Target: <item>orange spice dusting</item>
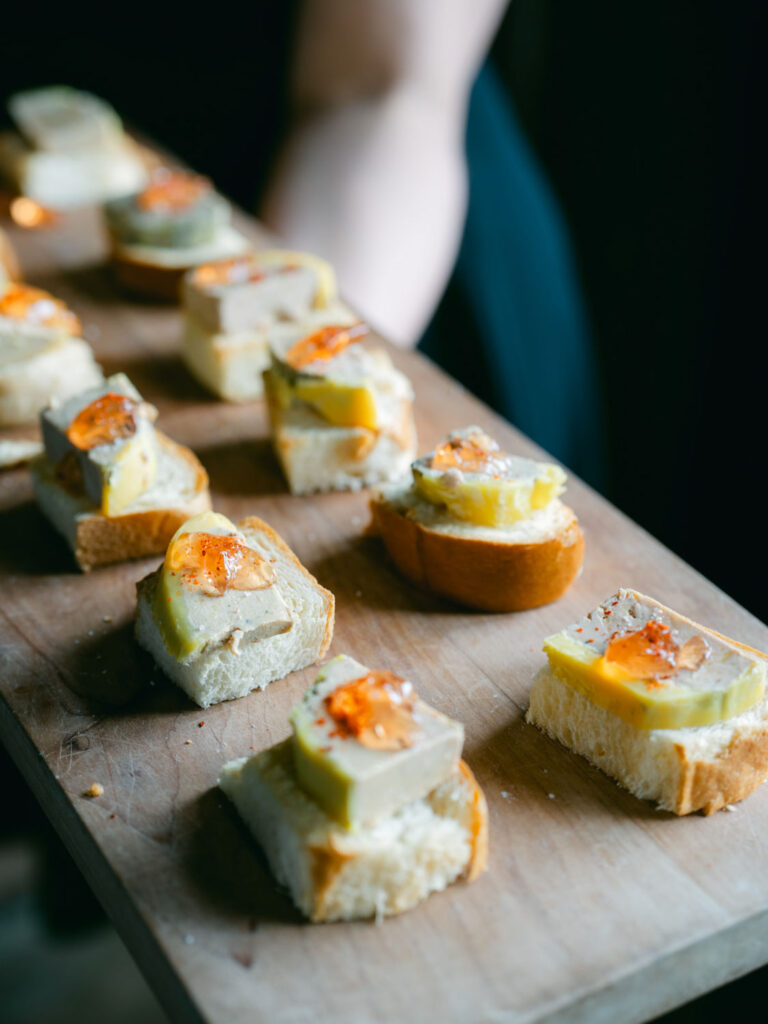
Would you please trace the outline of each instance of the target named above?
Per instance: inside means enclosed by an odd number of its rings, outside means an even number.
[[[382,750],[396,750],[412,746],[419,734],[413,716],[415,697],[411,684],[389,671],[371,671],[363,676],[342,685],[325,697],[325,704],[338,729],[336,734],[342,736],[353,736],[363,745],[371,749]]]
[[[274,584],[277,577],[276,571],[269,562],[234,536],[198,532],[182,534],[170,546],[166,555],[166,566],[170,571],[180,573],[187,584],[201,590],[208,596],[221,596],[229,589],[244,591],[264,589]]]
[[[191,206],[207,193],[211,191],[211,183],[204,177],[179,171],[172,171],[166,168],[162,168],[155,173],[150,183],[136,198],[136,204],[142,210],[154,212],[169,213],[179,212]]]
[[[258,281],[264,278],[266,272],[250,257],[242,256],[201,265],[195,269],[192,279],[197,287],[208,288],[218,286],[239,284]]]
[[[89,450],[99,445],[108,444],[116,440],[131,437],[136,433],[139,404],[133,399],[123,394],[107,392],[83,408],[73,419],[66,432],[68,438],[79,450]]]
[[[329,326],[323,327],[295,343],[285,355],[285,362],[294,369],[300,370],[316,362],[328,362],[350,345],[363,339],[368,333],[368,326],[361,322],[352,326]]]
[[[486,434],[478,433],[468,437],[454,436],[450,437],[436,448],[431,460],[431,468],[442,471],[452,469],[473,473],[482,473],[490,475],[498,475],[506,470],[506,455],[495,441]]]
[[[656,680],[670,678],[683,669],[696,670],[710,654],[710,647],[702,636],[691,637],[682,647],[675,642],[667,625],[651,620],[641,629],[622,636],[613,635],[605,653],[605,659],[619,665],[640,680]]]
[[[66,306],[63,302],[55,298],[46,291],[21,283],[12,283],[0,297],[0,315],[29,324],[61,329],[70,334],[75,335],[81,333],[82,328],[79,320]]]

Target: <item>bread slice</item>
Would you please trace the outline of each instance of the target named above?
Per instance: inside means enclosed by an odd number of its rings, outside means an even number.
[[[181,353],[185,364],[195,378],[205,387],[224,400],[232,402],[244,402],[260,397],[264,392],[263,372],[269,364],[269,346],[267,333],[263,328],[228,335],[210,332],[190,314],[185,313]]]
[[[700,809],[707,814],[747,796],[768,774],[768,696],[766,692],[766,656],[702,626],[634,590],[621,588],[582,618],[545,641],[549,663],[534,679],[527,720],[592,762],[641,799],[653,800],[663,809],[684,815]],[[664,675],[642,676],[654,670]]]
[[[40,411],[54,400],[62,400],[101,382],[102,378],[101,370],[94,360],[90,346],[82,339],[62,335],[59,340],[30,358],[0,366],[0,426],[20,425],[36,421]]]
[[[272,443],[292,493],[299,494],[337,490],[355,490],[381,482],[396,480],[406,473],[415,454],[416,438],[410,397],[404,397],[393,403],[394,411],[387,425],[376,431],[363,427],[341,427],[332,425],[307,405],[298,404],[282,409],[275,393],[274,370],[264,372],[265,391],[272,428]]]
[[[164,642],[153,613],[153,601],[160,570],[149,575],[137,585],[138,599],[136,634],[138,642],[150,652],[161,669],[201,707],[244,696],[255,689],[263,689],[271,682],[313,663],[323,656],[330,644],[333,631],[335,604],[333,595],[318,584],[281,538],[268,524],[256,517],[248,517],[236,525],[250,546],[272,561],[277,573],[280,594],[293,618],[293,627],[287,632],[249,643],[247,633],[237,645],[229,638],[217,644],[210,644],[189,660],[182,662],[171,655]]]
[[[589,761],[639,798],[656,802],[660,809],[683,815],[699,810],[707,815],[745,798],[764,781],[768,773],[768,698],[731,719],[710,725],[677,729],[640,730],[595,703],[559,679],[547,666],[537,674],[531,692],[526,720]]]
[[[174,442],[157,430],[156,435],[159,447],[156,482],[119,517],[104,516],[83,493],[71,491],[57,479],[54,466],[44,455],[33,461],[30,467],[37,501],[42,511],[70,546],[81,569],[87,571],[100,565],[162,553],[176,530],[190,517],[211,508],[207,474],[191,450]]]
[[[474,880],[486,866],[488,841],[487,807],[484,796],[468,766],[461,760],[456,771],[425,798],[408,804],[385,821],[351,832],[329,819],[319,806],[298,787],[289,739],[255,756],[232,761],[223,767],[219,783],[264,851],[276,879],[288,888],[297,907],[314,922],[390,916],[410,909],[433,892],[440,891],[458,879]]]
[[[398,571],[416,586],[468,606],[488,611],[507,612],[533,608],[557,600],[567,589],[580,571],[584,552],[584,538],[573,511],[556,498],[545,508],[507,528],[479,526],[456,518],[443,508],[425,500],[408,481],[375,491],[370,503],[371,521],[367,532],[381,537]]]
[[[15,252],[7,235],[4,230],[0,227],[0,292],[2,292],[4,284],[8,281],[20,280],[20,272],[19,263]]]
[[[164,248],[134,244],[122,244],[113,239],[112,246],[112,262],[117,280],[126,290],[139,294],[176,302],[180,297],[181,279],[188,270],[201,264],[229,258],[247,251],[252,247],[248,239],[229,225],[221,227],[212,241],[202,245],[179,248]]]

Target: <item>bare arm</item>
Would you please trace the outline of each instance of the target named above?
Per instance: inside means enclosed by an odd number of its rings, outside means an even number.
[[[304,0],[292,80],[296,119],[269,187],[262,216],[290,243],[325,256],[336,265],[344,295],[377,327],[400,344],[414,344],[427,323],[450,274],[460,239],[466,202],[466,180],[463,141],[468,93],[506,5],[506,0]]]

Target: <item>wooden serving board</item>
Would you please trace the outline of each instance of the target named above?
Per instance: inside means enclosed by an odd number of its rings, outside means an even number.
[[[509,615],[470,614],[417,592],[395,575],[377,541],[362,536],[367,519],[366,494],[333,494],[310,498],[289,496],[268,445],[262,404],[230,406],[213,401],[189,377],[178,360],[179,312],[119,297],[103,264],[104,244],[96,215],[85,211],[39,233],[13,233],[28,278],[71,303],[107,372],[123,369],[158,408],[163,431],[196,450],[210,473],[215,507],[234,519],[254,513],[270,522],[337,599],[337,625],[331,653],[348,652],[370,665],[389,666],[412,679],[427,700],[466,724],[466,755],[489,799],[491,833],[490,869],[474,885],[455,885],[407,914],[382,923],[306,925],[271,879],[264,861],[215,783],[224,761],[266,747],[288,735],[287,712],[314,675],[308,668],[247,697],[202,712],[162,677],[133,642],[134,583],[160,562],[158,558],[81,574],[34,504],[25,470],[6,472],[0,479],[2,655],[0,725],[8,748],[174,1021],[242,1022],[539,1021],[628,1022],[646,1019],[768,961],[768,786],[730,813],[677,819],[629,796],[602,774],[523,723],[530,680],[543,661],[541,641],[622,585],[631,585],[742,641],[768,650],[767,629],[579,481],[571,477],[568,496],[584,527],[588,549],[583,574],[564,599],[544,609]],[[538,456],[539,450],[419,355],[397,352],[394,359],[414,382],[421,451],[430,448],[449,428],[476,422],[492,430],[508,450]],[[94,781],[105,787],[98,800],[82,796]],[[263,239],[255,225],[240,218],[249,234]]]

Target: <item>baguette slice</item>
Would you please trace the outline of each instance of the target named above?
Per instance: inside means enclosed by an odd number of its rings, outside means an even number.
[[[410,397],[401,399],[393,419],[379,431],[361,427],[342,427],[332,425],[307,405],[295,405],[282,409],[276,395],[274,373],[271,369],[264,372],[264,383],[272,430],[272,443],[292,493],[301,494],[339,490],[356,490],[374,484],[398,479],[406,473],[415,454],[416,438]]]
[[[192,451],[156,431],[159,446],[157,481],[119,517],[105,517],[85,495],[73,493],[57,480],[54,467],[44,455],[33,461],[30,467],[37,500],[41,510],[68,542],[81,569],[87,571],[101,565],[162,553],[176,530],[190,517],[211,508],[207,474]]]
[[[189,270],[201,264],[229,258],[248,251],[252,244],[239,232],[228,224],[220,229],[211,241],[202,245],[173,249],[134,244],[122,244],[113,238],[112,247],[112,262],[117,280],[127,291],[174,302],[179,301],[182,276]]]
[[[245,636],[239,647],[228,638],[220,643],[210,644],[194,657],[183,662],[176,659],[167,649],[153,614],[154,595],[161,569],[139,581],[136,632],[138,643],[148,650],[165,674],[202,707],[243,696],[255,689],[263,689],[270,683],[315,662],[325,654],[332,640],[335,606],[334,596],[318,584],[282,539],[267,523],[256,517],[249,517],[238,523],[237,527],[249,544],[265,557],[272,560],[277,573],[281,596],[293,618],[293,627],[288,631],[250,644]]]
[[[536,676],[531,692],[527,721],[598,767],[637,797],[656,802],[660,809],[682,816],[701,809],[706,816],[743,799],[756,789],[768,775],[768,698],[744,712],[724,722],[703,726],[671,730],[640,730],[623,721],[559,680],[549,668],[544,668]]]
[[[573,511],[557,499],[524,520],[505,528],[478,526],[455,518],[444,509],[425,501],[407,481],[375,492],[370,503],[372,519],[367,532],[381,537],[398,571],[416,586],[468,606],[488,611],[507,612],[533,608],[557,600],[576,578],[583,560],[584,538]]]
[[[53,399],[61,400],[100,383],[103,378],[99,367],[94,360],[90,346],[82,339],[64,336],[60,340],[29,358],[8,364],[0,369],[0,426],[19,425],[36,421],[40,411],[51,403]]]
[[[474,880],[486,867],[488,840],[487,808],[484,796],[468,766],[462,760],[454,773],[426,797],[409,804],[382,822],[350,832],[327,817],[317,804],[298,787],[289,739],[253,757],[236,760],[224,765],[219,783],[264,851],[277,881],[288,888],[297,907],[314,922],[390,916],[410,909],[433,892],[440,891],[458,879]]]
[[[768,696],[739,714],[713,724],[679,728],[639,729],[562,681],[548,664],[537,673],[532,687],[526,720],[595,765],[640,799],[653,800],[660,809],[683,815],[701,810],[706,815],[745,798],[768,777]],[[737,652],[765,659],[765,655],[678,615],[678,619],[701,635],[715,637]]]

